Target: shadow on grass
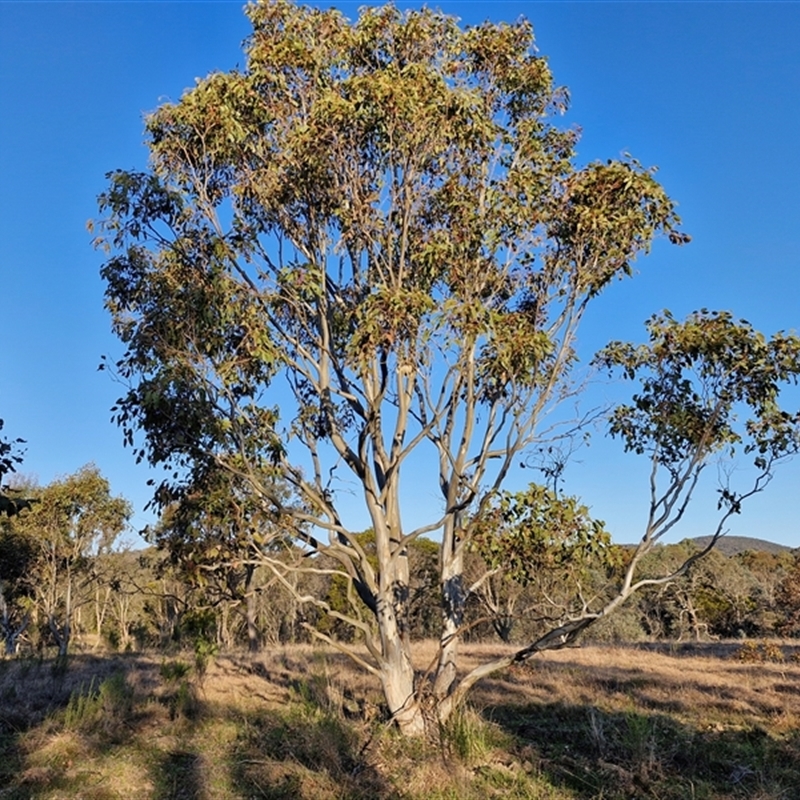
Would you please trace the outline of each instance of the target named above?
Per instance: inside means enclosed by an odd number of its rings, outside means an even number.
[[[155,789],[152,800],[202,800],[205,796],[204,781],[202,775],[202,760],[198,753],[188,751],[179,750],[164,754],[162,758],[152,767]]]
[[[330,798],[338,800],[398,800],[401,796],[367,760],[359,737],[353,727],[330,710],[308,702],[291,707],[284,712],[263,712],[238,718],[239,734],[229,761],[232,785],[245,797],[257,797],[266,800],[298,800],[302,798]]]
[[[793,800],[800,797],[800,731],[778,738],[737,716],[738,726],[689,724],[662,705],[643,705],[649,680],[640,669],[615,666],[591,668],[591,680],[577,677],[581,695],[556,694],[572,673],[587,670],[575,661],[539,671],[537,702],[520,703],[510,695],[506,677],[483,695],[483,717],[505,732],[487,743],[485,755],[471,761],[448,756],[448,764],[432,742],[394,744],[392,737],[369,739],[382,726],[381,717],[367,717],[344,683],[327,677],[336,671],[287,662],[260,669],[228,660],[211,679],[220,685],[206,694],[178,673],[179,662],[155,658],[87,658],[73,660],[65,674],[54,675],[47,664],[21,663],[0,668],[0,800],[24,800],[43,796],[98,800],[125,795],[120,780],[140,798],[163,800],[220,796],[272,800],[383,800],[434,796],[436,775],[441,782],[436,798],[549,797],[602,800]],[[427,769],[423,793],[409,794],[409,778],[419,763]],[[667,702],[681,703],[681,685],[659,677]],[[621,710],[601,711],[602,697],[621,704]],[[784,684],[790,688],[794,678],[788,672]],[[548,794],[545,782],[558,788]],[[549,696],[541,688],[553,683]]]
[[[633,651],[638,650],[676,657],[688,656],[693,657],[704,657],[735,660],[738,654],[742,649],[745,640],[737,640],[735,641],[694,641],[674,642],[670,641],[648,642],[639,642],[626,645],[620,644],[615,646]],[[787,661],[800,652],[800,645],[785,643],[776,645]]]
[[[1,796],[6,800],[26,800],[32,796],[31,787],[21,786],[15,787],[14,783],[19,777],[24,767],[24,756],[20,749],[17,734],[3,731],[0,725],[0,787],[8,787]]]
[[[283,706],[254,708],[246,704],[234,706],[206,700],[204,691],[180,669],[181,661],[148,658],[102,659],[77,657],[57,675],[37,664],[32,670],[21,664],[6,669],[14,678],[15,691],[7,690],[7,710],[16,709],[18,724],[6,725],[0,716],[0,799],[26,800],[45,795],[103,800],[126,790],[112,782],[117,758],[134,763],[127,788],[150,784],[148,797],[157,800],[192,800],[214,796],[221,778],[233,797],[273,800],[399,800],[399,795],[365,756],[363,728],[347,718],[350,700],[323,675],[312,672],[288,674],[282,683],[291,701]],[[29,702],[33,693],[48,698],[43,706]],[[231,732],[231,722],[236,729],[232,739],[216,738],[221,731]]]
[[[147,740],[147,733],[175,720],[190,736],[203,712],[195,691],[180,692],[186,686],[167,684],[159,674],[159,662],[148,656],[124,655],[100,656],[79,654],[57,662],[26,659],[4,662],[0,674],[0,799],[21,800],[56,791],[58,797],[77,797],[94,800],[120,796],[114,786],[104,786],[105,778],[93,767],[85,770],[85,761],[100,763],[111,772],[116,752],[129,755],[140,747],[136,739]],[[150,772],[159,798],[191,798],[203,796],[198,761],[190,752],[158,753]]]
[[[603,798],[607,800],[640,800],[651,797],[663,800],[683,800],[687,798],[795,798],[800,786],[800,733],[785,739],[774,739],[761,729],[698,730],[659,713],[625,712],[604,712],[592,706],[559,703],[533,705],[493,705],[483,709],[483,716],[512,735],[520,750],[553,784],[574,792],[577,798]]]

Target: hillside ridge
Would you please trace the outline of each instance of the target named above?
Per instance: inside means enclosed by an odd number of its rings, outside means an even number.
[[[719,539],[715,547],[721,553],[728,556],[736,555],[746,551],[761,551],[776,554],[792,552],[795,548],[758,538],[745,536],[725,535]],[[712,536],[702,536],[689,539],[702,549],[711,541]]]

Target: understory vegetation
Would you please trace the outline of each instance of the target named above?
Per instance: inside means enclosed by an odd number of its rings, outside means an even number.
[[[305,646],[279,647],[256,657],[241,652],[217,657],[201,673],[185,650],[166,655],[75,655],[66,660],[18,659],[0,664],[0,799],[13,800],[32,798],[225,798],[463,800],[504,797],[556,800],[645,798],[788,799],[800,784],[800,672],[798,645],[775,644],[769,652],[756,642],[624,647],[594,646],[551,652],[482,683],[469,704],[434,735],[410,741],[389,724],[380,688],[331,648]],[[464,667],[501,651],[505,646],[470,645]],[[433,641],[425,658],[436,655]]]
[[[0,600],[3,604],[0,620],[7,655],[47,656],[58,650],[65,640],[57,634],[67,628],[77,649],[128,652],[188,647],[201,659],[219,651],[245,647],[255,652],[278,645],[307,644],[319,633],[347,646],[359,640],[354,630],[335,616],[350,611],[357,602],[339,575],[297,574],[292,594],[274,580],[268,569],[218,568],[193,581],[186,565],[155,547],[139,551],[112,550],[75,556],[67,581],[62,554],[61,571],[46,570],[54,562],[41,557],[48,540],[31,538],[18,517],[0,519]],[[608,643],[707,641],[718,639],[792,637],[800,633],[800,555],[760,540],[733,536],[669,583],[644,589],[614,614],[584,632],[583,642]],[[548,582],[523,585],[500,576],[478,582],[465,607],[463,638],[469,642],[519,644],[546,632],[553,606],[570,599],[569,566],[548,572]],[[411,567],[408,631],[415,639],[435,638],[440,620],[440,588],[436,579],[437,543],[421,538],[408,548]],[[651,575],[665,575],[703,547],[703,542],[690,541],[657,547],[643,564]],[[584,574],[584,591],[601,595],[607,582],[607,573],[599,568]],[[469,580],[486,573],[487,563],[475,552],[465,562]],[[333,614],[298,602],[294,594],[320,596]],[[370,531],[359,536],[367,552],[373,543]],[[617,547],[621,559],[627,548]]]

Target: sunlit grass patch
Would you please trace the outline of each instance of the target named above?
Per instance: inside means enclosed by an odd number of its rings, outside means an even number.
[[[255,659],[242,654],[218,657],[209,665],[202,687],[195,682],[192,661],[145,656],[127,659],[74,659],[56,680],[48,664],[6,662],[0,674],[0,800],[129,799],[200,797],[216,800],[283,798],[324,800],[604,800],[790,800],[800,780],[800,666],[791,663],[747,663],[695,653],[685,656],[616,647],[561,651],[483,682],[471,698],[471,704],[426,738],[406,740],[391,726],[381,705],[379,688],[336,653],[305,647],[264,654]],[[192,692],[192,708],[183,708],[176,699],[183,684]]]

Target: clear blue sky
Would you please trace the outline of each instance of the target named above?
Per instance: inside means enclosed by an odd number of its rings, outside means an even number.
[[[240,42],[249,31],[239,0],[232,2],[0,2],[0,365],[0,413],[7,435],[28,439],[24,471],[46,482],[94,460],[118,492],[135,502],[137,527],[146,523],[147,468],[137,467],[108,418],[119,388],[96,369],[102,354],[119,355],[102,302],[101,255],[91,250],[85,223],[96,214],[95,200],[110,169],[145,167],[141,116],[166,99],[176,100],[197,77],[243,64]],[[693,244],[680,249],[662,244],[637,265],[640,275],[601,298],[581,332],[586,355],[611,338],[642,339],[642,321],[665,306],[679,316],[701,307],[728,309],[767,332],[800,328],[800,4],[759,2],[453,2],[433,4],[469,23],[527,16],[533,23],[541,53],[548,56],[557,81],[571,89],[572,107],[564,123],[582,126],[581,161],[616,157],[627,150],[646,165],[659,165],[661,181],[677,202]],[[599,439],[568,472],[566,490],[581,494],[621,541],[633,541],[640,531],[646,496],[646,466]],[[800,546],[800,464],[792,463],[732,527],[732,533],[759,536],[794,546]],[[701,503],[677,537],[706,534],[714,486],[707,485]],[[355,18],[360,1],[333,3],[351,17]]]

